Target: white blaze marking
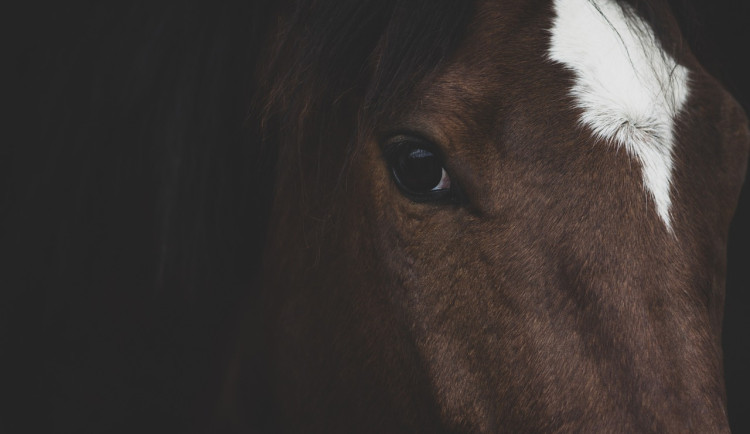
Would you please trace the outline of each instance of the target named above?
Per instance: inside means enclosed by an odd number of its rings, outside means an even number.
[[[673,121],[684,105],[688,94],[688,71],[660,49],[652,30],[644,21],[634,15],[625,15],[621,7],[612,0],[554,0],[556,16],[551,32],[550,58],[565,65],[575,73],[575,83],[571,91],[579,108],[583,110],[581,122],[593,130],[595,135],[625,147],[626,152],[641,163],[644,186],[653,198],[658,214],[671,233],[670,208],[671,204],[670,189],[673,167]]]

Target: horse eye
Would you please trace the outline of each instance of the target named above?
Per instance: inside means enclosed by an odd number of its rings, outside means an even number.
[[[395,182],[405,195],[415,201],[435,201],[447,198],[451,193],[451,181],[441,159],[432,149],[431,145],[420,140],[405,140],[395,143],[387,153],[387,159]]]

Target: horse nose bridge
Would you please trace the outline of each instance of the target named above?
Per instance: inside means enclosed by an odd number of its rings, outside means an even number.
[[[683,271],[672,263],[689,262],[675,254],[652,255],[626,260],[627,256],[614,254],[608,258],[600,252],[595,256],[571,257],[559,268],[557,278],[558,290],[564,294],[562,303],[570,305],[572,332],[578,334],[582,351],[595,359],[598,375],[612,380],[605,386],[619,391],[607,396],[627,406],[631,418],[652,417],[671,431],[678,427],[689,430],[690,425],[718,427],[727,425],[723,408],[723,385],[716,364],[721,361],[720,336],[709,311],[697,288],[687,282],[697,280],[695,276],[677,276]]]
[[[639,244],[640,238],[631,235],[610,242],[580,235],[575,239],[524,236],[524,231],[498,217],[487,217],[483,224],[483,242],[471,242],[470,260],[482,268],[472,276],[482,275],[482,280],[472,280],[473,311],[466,307],[463,327],[473,327],[482,332],[461,343],[464,352],[482,356],[494,370],[501,371],[506,364],[521,366],[514,374],[528,385],[555,388],[558,381],[568,384],[588,384],[604,411],[622,418],[651,418],[666,427],[686,427],[688,422],[703,426],[722,426],[722,384],[715,364],[721,359],[718,335],[708,306],[700,293],[707,291],[689,282],[699,281],[700,267],[686,274],[685,267],[694,262],[665,240]],[[494,382],[495,389],[481,392],[496,397],[507,395],[513,387]],[[655,415],[649,407],[654,400],[661,402],[653,407],[664,411]],[[539,407],[559,408],[540,398]],[[492,384],[493,372],[486,371],[485,383]],[[560,367],[557,360],[567,360],[567,366]],[[482,320],[467,318],[472,312]],[[503,342],[502,346],[495,348],[493,342]],[[477,380],[467,379],[467,385]]]

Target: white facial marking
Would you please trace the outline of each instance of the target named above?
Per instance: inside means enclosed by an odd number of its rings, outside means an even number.
[[[673,123],[688,97],[688,71],[661,50],[651,28],[642,20],[634,15],[623,13],[623,8],[612,0],[554,0],[556,16],[551,32],[550,58],[564,65],[575,73],[575,83],[571,91],[578,107],[583,110],[581,122],[593,130],[596,136],[625,147],[627,153],[640,162],[645,187],[653,199],[658,214],[671,233],[670,208],[671,204],[670,189],[673,167]]]

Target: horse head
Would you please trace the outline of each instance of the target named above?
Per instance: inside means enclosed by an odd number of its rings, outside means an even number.
[[[267,144],[277,152],[274,199],[264,259],[264,351],[269,419],[283,432],[728,432],[720,345],[727,233],[742,182],[750,141],[745,114],[732,97],[700,65],[685,43],[666,3],[598,0],[506,1],[331,4],[305,3],[284,8],[271,28],[258,75],[257,117]]]

